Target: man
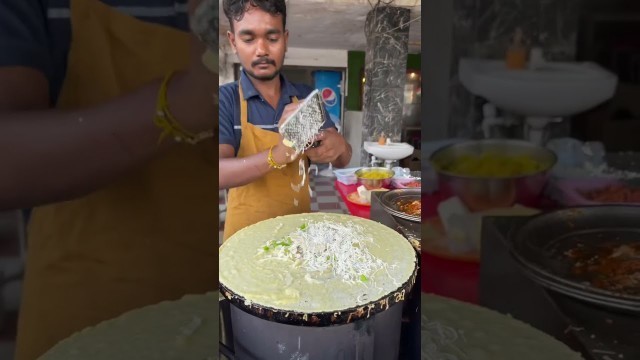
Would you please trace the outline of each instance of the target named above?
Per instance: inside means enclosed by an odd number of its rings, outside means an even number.
[[[211,139],[201,140],[215,127],[217,110],[214,99],[218,76],[205,67],[201,59],[205,47],[189,34],[189,15],[199,2],[186,0],[108,1],[113,7],[96,0],[22,0],[0,2],[0,162],[4,170],[0,182],[0,204],[2,210],[35,207],[29,227],[26,269],[19,322],[16,360],[34,360],[60,341],[78,331],[139,307],[179,298],[188,293],[203,293],[216,289],[217,280],[216,220],[217,209],[215,147]],[[203,0],[217,13],[217,4],[210,0]]]
[[[219,189],[230,189],[224,235],[225,240],[241,228],[272,217],[310,211],[310,197],[305,164],[309,160],[315,163],[331,163],[337,167],[344,167],[350,162],[352,148],[338,132],[329,119],[325,123],[323,130],[317,139],[321,144],[299,155],[284,144],[277,128],[296,108],[298,100],[304,99],[312,90],[307,86],[292,84],[280,72],[283,65],[289,34],[286,28],[286,6],[284,0],[224,0],[223,7],[230,24],[228,39],[243,68],[239,81],[220,86]]]

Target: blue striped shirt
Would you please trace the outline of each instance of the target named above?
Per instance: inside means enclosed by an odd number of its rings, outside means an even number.
[[[55,104],[66,73],[67,57],[70,48],[71,38],[70,5],[68,0],[2,0],[0,4],[0,67],[7,66],[23,66],[35,68],[43,72],[49,80],[51,99],[51,105]],[[100,0],[104,3],[141,20],[168,26],[187,31],[189,27],[187,8],[187,0]]]

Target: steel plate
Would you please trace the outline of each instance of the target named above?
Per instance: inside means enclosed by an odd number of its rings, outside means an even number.
[[[384,193],[380,198],[383,208],[393,216],[398,218],[420,223],[421,221],[421,216],[412,216],[400,211],[397,205],[398,201],[410,201],[421,200],[421,189],[396,189]]]
[[[575,289],[560,283],[554,279],[546,276],[542,273],[534,270],[518,260],[516,261],[523,269],[523,273],[528,277],[537,283],[548,289],[581,301],[619,312],[630,313],[636,315],[640,314],[640,308],[637,302],[616,299],[615,296],[604,296],[596,294],[591,294],[587,286],[585,286],[581,289]]]
[[[619,293],[594,287],[585,279],[573,274],[571,270],[573,263],[564,253],[569,250],[581,246],[588,249],[604,242],[617,245],[640,243],[640,207],[619,205],[614,206],[599,206],[571,208],[550,212],[533,217],[514,233],[510,242],[511,252],[528,276],[545,287],[583,301],[610,308],[640,313],[640,295]]]

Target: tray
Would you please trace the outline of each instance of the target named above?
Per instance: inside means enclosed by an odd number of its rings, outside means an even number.
[[[640,207],[619,205],[606,205],[563,209],[536,216],[532,218],[516,232],[512,233],[511,252],[527,276],[546,288],[588,303],[616,310],[640,314],[640,295],[618,293],[594,287],[585,279],[573,274],[571,270],[573,263],[566,257],[565,252],[578,246],[588,249],[604,242],[619,245],[640,243]]]
[[[480,263],[480,250],[472,250],[464,252],[456,252],[451,250],[448,245],[449,241],[447,237],[446,231],[440,217],[434,217],[425,220],[422,224],[422,251],[424,252],[440,258],[471,263]]]
[[[380,200],[385,210],[395,217],[413,222],[421,223],[421,216],[415,216],[409,215],[399,210],[397,206],[397,201],[410,201],[421,200],[421,191],[418,187],[417,189],[402,189],[392,190],[383,194],[380,198]]]
[[[364,206],[369,207],[372,205],[368,202],[360,197],[357,191],[355,191],[347,195],[347,200],[352,203],[356,205]]]
[[[509,244],[512,239],[511,234],[526,223],[528,219],[521,217],[490,217],[483,220],[482,255],[480,274],[479,295],[480,304],[526,322],[564,342],[572,348],[583,353],[586,360],[613,360],[640,359],[640,349],[637,345],[640,334],[640,317],[598,306],[550,290],[540,285],[524,274],[521,268],[509,253]]]
[[[638,206],[640,203],[636,202],[604,202],[594,201],[587,198],[583,193],[593,191],[602,190],[611,186],[621,186],[626,185],[632,187],[637,187],[632,181],[624,181],[608,178],[590,178],[588,179],[574,179],[570,180],[566,179],[550,181],[548,195],[561,205],[565,207],[592,206],[597,205],[633,205]]]

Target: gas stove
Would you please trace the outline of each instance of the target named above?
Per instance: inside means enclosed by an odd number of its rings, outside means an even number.
[[[509,239],[509,234],[524,224],[527,218],[515,217],[488,217],[483,222],[483,226],[480,277],[480,304],[523,321],[556,338],[582,354],[588,360],[619,360],[640,359],[640,317],[632,314],[616,312],[591,305],[545,289],[525,276],[509,253],[506,243]]]

